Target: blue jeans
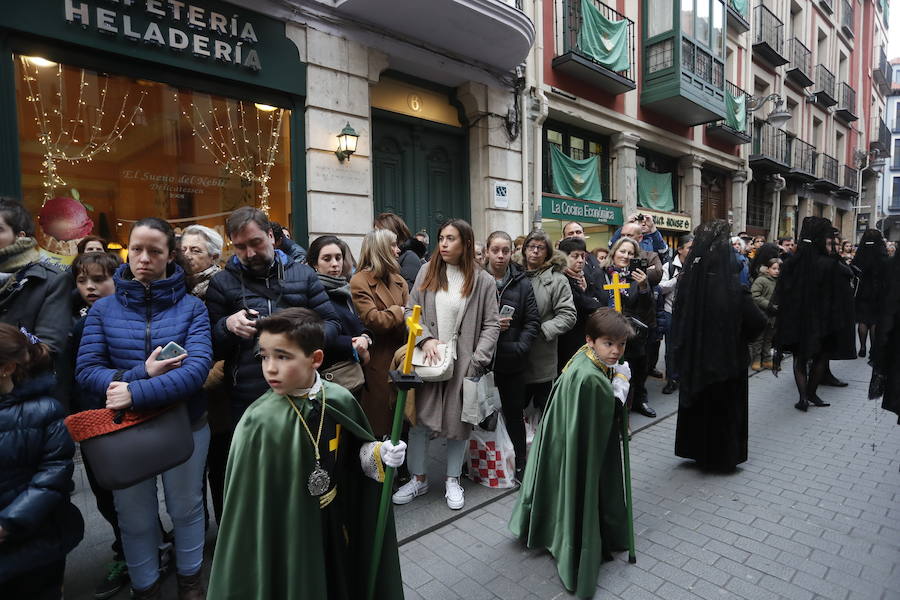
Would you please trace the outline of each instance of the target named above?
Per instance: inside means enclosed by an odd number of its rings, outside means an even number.
[[[167,510],[174,524],[177,573],[183,575],[192,575],[202,567],[205,534],[202,483],[210,436],[210,429],[207,425],[193,433],[194,452],[188,461],[161,474]],[[125,557],[133,589],[143,591],[153,585],[159,577],[159,547],[162,542],[158,519],[159,509],[157,486],[157,478],[153,477],[128,488],[113,491]]]
[[[428,447],[430,442],[431,430],[422,426],[410,427],[407,457],[408,469],[412,475],[427,475],[426,463],[428,455]],[[459,440],[447,439],[446,476],[459,478],[465,458],[468,440]]]

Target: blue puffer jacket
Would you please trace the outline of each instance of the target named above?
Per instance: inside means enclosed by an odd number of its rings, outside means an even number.
[[[54,385],[54,379],[50,374],[20,383],[11,393],[0,396],[0,527],[9,532],[7,538],[0,546],[0,583],[22,573],[59,560],[75,547],[83,536],[83,521],[79,511],[70,501],[75,446],[63,422],[65,415],[63,407],[49,395]]]
[[[116,294],[96,301],[89,312],[85,324],[77,362],[77,379],[79,386],[91,393],[104,395],[117,371],[123,371],[121,380],[128,382],[135,410],[148,410],[185,400],[193,422],[205,413],[206,403],[202,388],[212,364],[212,353],[209,317],[202,301],[186,293],[184,272],[177,264],[171,263],[167,278],[153,282],[148,288],[133,278],[128,264],[121,265],[114,275]],[[156,346],[164,347],[171,340],[185,348],[188,355],[180,367],[153,378],[148,376],[144,363]]]

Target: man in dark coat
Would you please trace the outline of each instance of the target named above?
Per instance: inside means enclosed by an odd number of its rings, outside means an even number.
[[[233,425],[237,423],[246,408],[268,389],[259,362],[255,359],[256,337],[255,318],[267,316],[287,307],[303,307],[313,309],[325,320],[327,341],[333,339],[340,333],[340,323],[324,288],[311,268],[296,262],[277,249],[269,220],[263,212],[251,207],[242,207],[231,214],[226,223],[226,229],[235,251],[225,268],[211,279],[206,298],[212,328],[216,360],[225,360],[226,380],[230,386]]]

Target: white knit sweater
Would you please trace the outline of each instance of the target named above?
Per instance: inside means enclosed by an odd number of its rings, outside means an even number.
[[[459,313],[463,308],[466,300],[460,295],[464,282],[464,275],[458,266],[447,264],[446,269],[448,284],[447,290],[439,290],[435,295],[435,303],[436,317],[439,335],[442,342],[449,342],[456,332],[456,324]]]

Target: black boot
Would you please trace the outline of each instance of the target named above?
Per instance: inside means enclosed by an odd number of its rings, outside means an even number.
[[[809,399],[809,403],[817,407],[825,407],[830,406],[830,403],[825,402],[821,400],[818,396],[814,395]]]
[[[799,401],[794,405],[795,408],[803,412],[807,412],[809,404],[805,397],[801,397]]]
[[[139,591],[132,588],[132,594],[131,596],[132,600],[161,600],[161,592],[160,579],[157,579],[157,581],[147,589]]]
[[[669,380],[665,385],[662,390],[662,394],[668,395],[674,393],[678,388],[678,382],[675,380]]]

